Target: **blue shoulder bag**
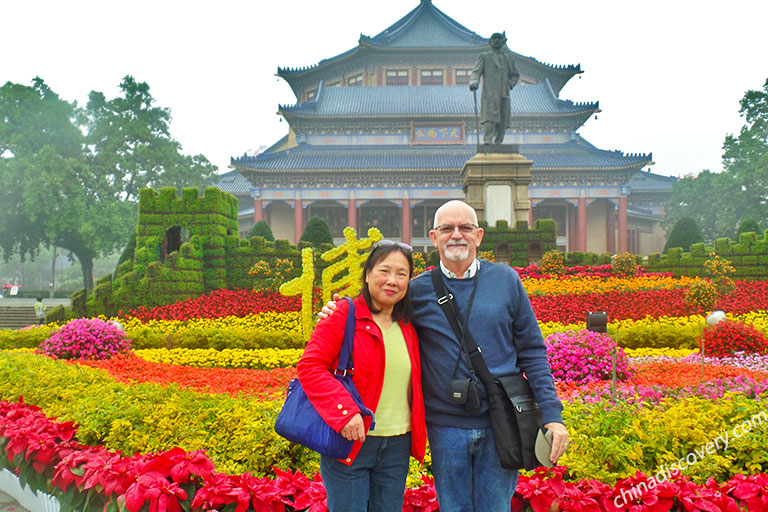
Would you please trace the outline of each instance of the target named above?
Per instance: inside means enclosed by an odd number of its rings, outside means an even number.
[[[324,455],[339,459],[346,459],[352,450],[353,441],[348,440],[329,426],[318,413],[309,400],[298,378],[295,378],[289,384],[285,403],[275,422],[275,431],[289,441],[301,444]],[[331,372],[349,393],[363,415],[373,416],[373,412],[365,406],[352,380],[354,371],[353,354],[355,323],[355,308],[351,298],[345,298],[349,303],[349,310],[347,316],[343,341],[336,370]]]

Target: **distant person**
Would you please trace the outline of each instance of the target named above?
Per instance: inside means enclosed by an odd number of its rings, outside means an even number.
[[[42,302],[44,298],[40,297],[37,297],[34,306],[35,313],[38,321],[38,325],[44,325],[46,322],[46,316],[45,307]]]
[[[503,49],[507,40],[506,36],[501,33],[493,33],[490,40],[491,51],[481,53],[478,57],[474,68],[471,73],[469,85],[470,90],[474,91],[478,88],[481,75],[483,80],[480,120],[484,128],[483,144],[502,144],[505,134],[506,128],[510,126],[511,116],[510,90],[516,85],[520,77],[511,58]]]

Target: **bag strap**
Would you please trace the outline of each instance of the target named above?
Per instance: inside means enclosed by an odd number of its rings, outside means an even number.
[[[438,303],[446,316],[466,355],[469,368],[471,372],[476,373],[486,388],[490,389],[494,379],[485,362],[480,349],[464,323],[456,305],[453,294],[447,292],[440,269],[434,268],[430,272]],[[477,280],[472,294],[473,298],[477,285]],[[479,280],[479,273],[474,278]]]
[[[354,346],[355,316],[355,306],[353,300],[347,296],[342,299],[348,301],[349,305],[349,309],[347,314],[343,341],[340,352],[337,367],[334,373],[340,375],[352,374],[354,370],[353,352]]]

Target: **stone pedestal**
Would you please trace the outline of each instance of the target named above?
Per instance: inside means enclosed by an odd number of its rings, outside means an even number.
[[[479,220],[486,220],[490,226],[494,226],[497,220],[506,220],[512,229],[520,221],[528,223],[531,204],[528,193],[528,188],[531,181],[531,171],[532,161],[518,153],[518,145],[483,145],[478,147],[479,152],[467,161],[461,173],[462,187],[465,194],[465,201],[476,210]]]

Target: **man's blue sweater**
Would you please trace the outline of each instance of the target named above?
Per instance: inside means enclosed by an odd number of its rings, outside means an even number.
[[[544,343],[538,323],[518,274],[509,266],[482,260],[476,277],[465,279],[453,279],[443,276],[446,287],[455,298],[459,311],[465,316],[474,281],[479,279],[467,327],[480,348],[490,372],[496,377],[525,372],[542,413],[544,423],[561,422],[562,404],[557,397]],[[410,285],[414,308],[413,322],[419,335],[422,370],[422,381],[427,423],[471,429],[491,427],[484,387],[478,380],[477,385],[484,399],[484,407],[472,416],[451,400],[451,380],[458,360],[459,364],[456,378],[469,378],[469,369],[459,343],[437,299],[429,271],[414,279]],[[441,272],[438,267],[430,272]]]

